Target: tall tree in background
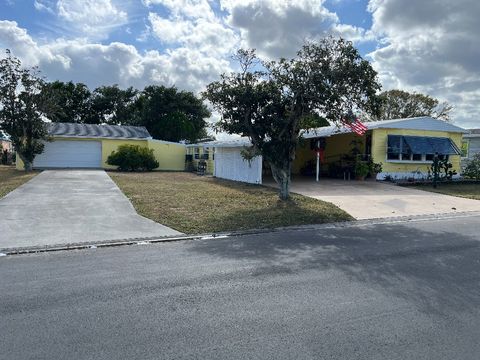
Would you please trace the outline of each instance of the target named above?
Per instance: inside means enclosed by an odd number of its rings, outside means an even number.
[[[373,119],[378,120],[383,120],[424,116],[428,116],[440,119],[448,122],[450,118],[450,112],[454,108],[445,102],[440,104],[439,100],[432,97],[431,96],[418,93],[411,93],[400,90],[390,90],[379,94],[382,102],[379,115]]]
[[[294,59],[260,63],[253,50],[239,50],[236,57],[239,61],[242,72],[222,75],[221,80],[208,85],[204,95],[222,116],[217,128],[230,133],[235,133],[250,137],[253,146],[249,156],[261,155],[270,165],[274,179],[280,186],[280,198],[285,201],[289,196],[291,169],[302,129],[322,125],[327,120],[333,123],[338,122],[348,113],[361,111],[371,113],[378,111],[376,92],[380,89],[375,72],[367,60],[363,60],[351,42],[330,37],[315,43],[308,43],[299,51]],[[266,70],[258,71],[260,64]]]
[[[85,84],[81,83],[55,81],[50,83],[46,83],[43,89],[44,94],[50,98],[52,102],[52,105],[48,114],[48,118],[53,122],[83,123],[88,121],[91,116],[91,92]]]
[[[20,60],[12,56],[9,50],[7,50],[7,56],[0,60],[0,129],[9,134],[18,156],[22,159],[26,171],[32,170],[33,162],[35,156],[43,151],[44,146],[44,142],[47,138],[47,132],[46,125],[42,119],[49,107],[49,100],[41,90],[45,85],[36,68],[32,68],[28,69],[22,68]]]
[[[137,100],[139,92],[132,87],[125,89],[120,89],[117,84],[112,86],[103,86],[96,88],[93,92],[91,100],[91,113],[90,117],[87,121],[94,123],[102,123],[120,125],[129,125],[133,120]]]
[[[201,99],[197,97],[191,92],[177,90],[175,87],[155,86],[147,86],[141,93],[138,98],[136,106],[136,115],[134,121],[136,125],[145,126],[150,133],[155,138],[170,141],[176,141],[185,140],[194,142],[205,135],[206,120],[211,114]]]

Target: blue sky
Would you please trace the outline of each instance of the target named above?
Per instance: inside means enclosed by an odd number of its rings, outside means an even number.
[[[426,93],[454,105],[453,121],[463,126],[478,127],[477,112],[480,95],[480,41],[477,35],[480,31],[480,2],[472,0],[434,0],[428,1],[406,0],[5,0],[0,3],[0,47],[9,49],[27,65],[39,66],[48,79],[82,82],[92,88],[105,84],[116,84],[141,88],[148,84],[174,85],[180,88],[198,92],[222,73],[233,70],[230,55],[239,47],[255,48],[264,59],[293,56],[305,39],[314,40],[330,34],[351,40],[376,69],[384,89],[396,88]]]

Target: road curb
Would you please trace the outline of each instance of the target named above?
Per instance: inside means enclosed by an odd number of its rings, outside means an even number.
[[[161,243],[182,241],[203,240],[209,240],[250,235],[256,235],[286,231],[299,231],[320,230],[378,225],[387,224],[416,222],[476,216],[480,216],[480,212],[474,211],[470,212],[448,213],[425,215],[407,216],[348,221],[318,224],[302,225],[264,229],[255,229],[227,232],[175,236],[169,237],[155,237],[133,238],[113,240],[84,242],[80,243],[63,244],[40,246],[10,248],[0,249],[0,257],[15,255],[21,255],[48,252],[55,252],[73,250],[79,250],[103,248]]]

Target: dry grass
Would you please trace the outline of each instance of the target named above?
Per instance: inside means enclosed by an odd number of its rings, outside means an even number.
[[[480,183],[470,183],[472,184],[464,183],[439,183],[436,189],[431,185],[419,185],[414,187],[418,189],[428,191],[454,196],[480,200]]]
[[[23,171],[19,171],[14,168],[16,167],[10,166],[6,166],[0,165],[0,198],[4,197],[5,195],[31,179],[39,173],[37,172],[33,172],[27,173]]]
[[[261,228],[272,228],[284,226],[352,220],[351,216],[331,203],[321,201],[294,194],[289,202],[279,202],[276,190],[261,186],[245,184],[206,177],[200,177],[191,173],[175,172],[127,173],[109,172],[112,178],[132,202],[138,212],[146,217],[185,233],[204,233]]]

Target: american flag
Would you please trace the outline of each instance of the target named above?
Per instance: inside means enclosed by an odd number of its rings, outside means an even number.
[[[350,129],[357,134],[361,136],[365,134],[368,129],[358,118],[355,117],[349,118],[342,119],[341,123]]]

